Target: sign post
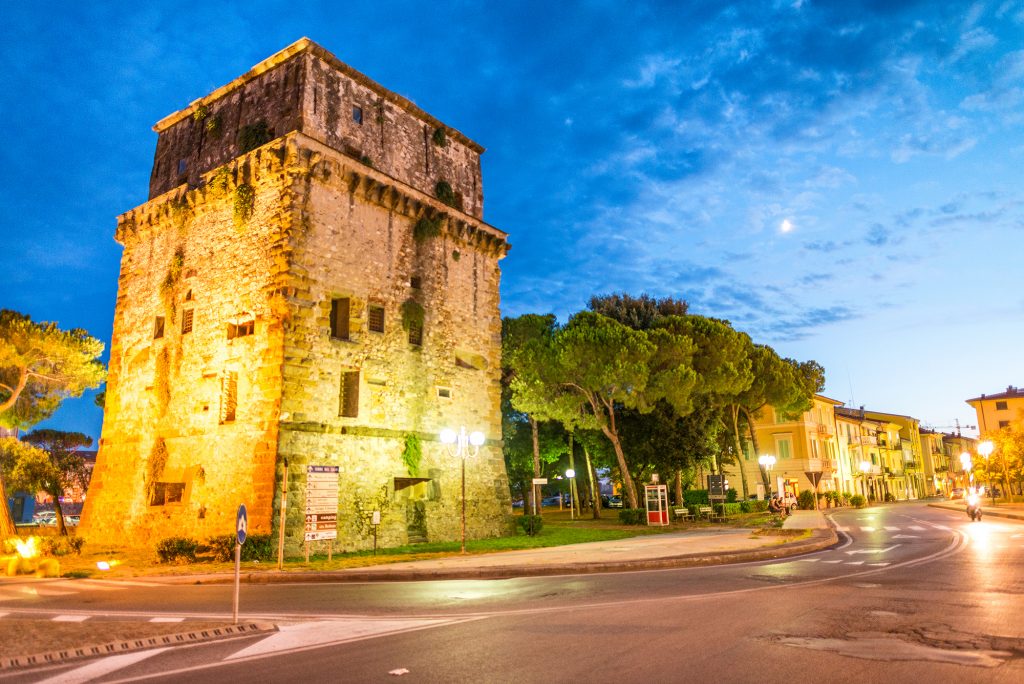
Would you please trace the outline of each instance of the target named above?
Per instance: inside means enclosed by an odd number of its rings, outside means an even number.
[[[234,580],[233,607],[232,615],[234,624],[238,623],[239,598],[240,578],[240,558],[241,548],[247,537],[247,511],[244,503],[239,506],[236,517],[235,572]]]
[[[814,488],[815,510],[818,510],[818,485],[822,476],[822,472],[819,470],[817,471],[805,471],[805,473]]]
[[[548,478],[533,478],[532,483],[534,496],[533,497],[534,508],[533,515],[539,515],[541,511],[540,494],[539,486],[548,484]]]
[[[339,466],[307,465],[307,473],[305,518],[305,530],[304,537],[306,562],[309,562],[309,542],[325,540],[330,541],[329,556],[333,557],[333,540],[337,538],[337,514],[339,502]]]

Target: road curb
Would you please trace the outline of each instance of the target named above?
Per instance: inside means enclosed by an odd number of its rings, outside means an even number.
[[[771,560],[817,552],[838,543],[838,537],[833,527],[825,529],[813,529],[809,538],[772,547],[743,551],[687,554],[631,561],[583,562],[534,565],[511,565],[499,567],[449,568],[422,570],[396,564],[375,570],[356,569],[318,572],[289,573],[285,572],[248,573],[241,576],[241,581],[248,584],[303,583],[391,582],[466,579],[507,579],[527,577],[606,573],[645,570],[696,567]],[[147,579],[170,584],[225,584],[233,582],[233,574],[224,574]]]
[[[984,516],[998,517],[1007,519],[1020,520],[1024,520],[1024,512],[988,507],[983,507],[982,511]],[[965,514],[965,506],[961,505],[946,503],[929,503],[928,506]]]
[[[162,647],[210,642],[235,637],[274,632],[279,629],[276,625],[268,623],[248,623],[237,625],[129,640],[121,640],[102,644],[70,648],[34,654],[0,658],[0,672],[51,665],[59,665],[75,660],[114,655]]]

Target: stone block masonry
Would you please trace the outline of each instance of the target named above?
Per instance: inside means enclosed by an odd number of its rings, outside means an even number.
[[[492,438],[466,468],[469,536],[491,536],[509,531],[510,500],[500,445],[500,366],[499,261],[509,250],[505,234],[480,220],[479,146],[336,60],[305,39],[254,68],[250,73],[162,121],[149,203],[120,216],[116,236],[123,248],[101,448],[83,516],[83,532],[90,540],[147,544],[160,537],[231,534],[238,503],[247,503],[252,534],[275,530],[285,458],[289,463],[287,539],[292,551],[302,543],[306,464],[340,467],[338,530],[341,550],[372,546],[368,516],[381,510],[380,544],[459,538],[460,467],[435,437],[444,426],[481,430]],[[226,137],[207,140],[212,131],[249,126],[255,116],[276,136],[243,153]],[[373,136],[353,127],[353,107],[362,108],[362,125],[381,123]],[[175,158],[186,159],[181,177],[166,175],[166,162]],[[456,197],[435,192],[441,179],[450,184]],[[217,127],[195,127],[210,116],[220,116]]]

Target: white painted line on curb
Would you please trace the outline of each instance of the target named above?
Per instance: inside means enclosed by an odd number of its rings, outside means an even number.
[[[154,623],[178,623],[184,621],[184,617],[154,617],[149,620],[149,622]]]

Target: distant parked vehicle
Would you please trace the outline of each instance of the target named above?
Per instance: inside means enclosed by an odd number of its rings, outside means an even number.
[[[965,490],[961,487],[956,487],[951,490],[949,499],[960,499],[964,498]]]
[[[562,502],[562,498],[559,494],[554,496],[550,496],[542,499],[542,504],[546,506],[560,506]]]
[[[784,492],[781,497],[783,505],[789,512],[791,515],[798,507],[798,503],[797,498],[792,492]]]
[[[612,496],[608,499],[607,506],[609,508],[623,508],[623,502],[620,496]]]
[[[56,525],[56,513],[52,511],[42,511],[34,514],[33,519],[34,523],[41,526],[52,526]]]
[[[80,515],[69,515],[64,517],[66,527],[67,526],[77,526],[80,521]]]

